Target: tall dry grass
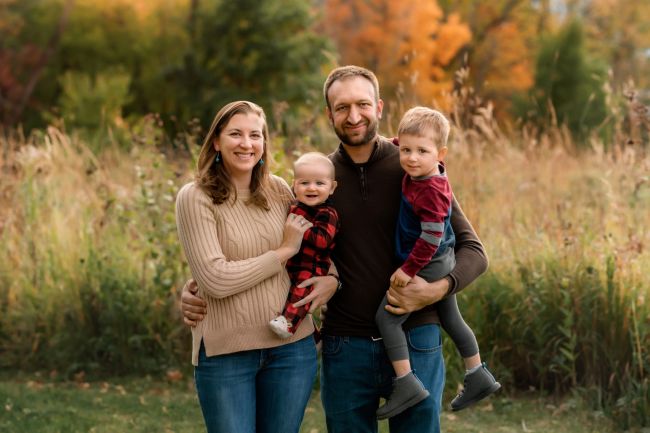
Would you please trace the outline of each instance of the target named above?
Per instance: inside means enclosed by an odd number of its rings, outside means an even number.
[[[489,273],[460,297],[467,319],[477,331],[485,358],[497,366],[507,383],[523,388],[531,386],[554,392],[565,392],[581,387],[597,391],[590,395],[597,407],[607,407],[618,413],[626,425],[638,416],[646,425],[650,420],[647,405],[650,395],[650,308],[647,302],[650,292],[650,181],[650,159],[632,151],[622,159],[606,154],[588,152],[575,155],[554,148],[518,149],[511,147],[472,156],[470,152],[450,155],[448,165],[454,190],[484,242],[490,258]]]
[[[478,334],[484,358],[493,364],[505,382],[518,388],[531,387],[557,393],[572,391],[583,393],[597,409],[604,409],[624,427],[650,424],[650,307],[647,301],[650,289],[650,154],[640,141],[626,140],[622,117],[616,126],[618,140],[607,145],[594,136],[588,150],[578,148],[563,127],[550,128],[545,134],[532,133],[525,128],[515,134],[503,134],[496,123],[487,104],[471,112],[454,115],[456,130],[447,160],[452,186],[484,242],[490,258],[490,270],[460,298],[465,315]]]
[[[150,142],[134,148],[128,153],[110,148],[97,157],[77,138],[51,128],[28,138],[15,136],[2,138],[2,194],[0,204],[0,238],[4,247],[0,262],[0,346],[2,367],[53,368],[70,373],[81,369],[117,373],[141,370],[155,370],[178,362],[178,358],[187,352],[177,336],[187,333],[179,320],[175,304],[178,283],[186,274],[176,236],[173,210],[177,181],[174,167]]]

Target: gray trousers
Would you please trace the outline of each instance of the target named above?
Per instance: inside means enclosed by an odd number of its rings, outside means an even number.
[[[466,358],[478,354],[479,350],[475,335],[471,329],[465,322],[459,310],[455,295],[450,295],[435,304],[442,327],[452,339],[462,357]],[[409,359],[406,337],[401,326],[408,318],[410,314],[396,315],[384,310],[388,300],[385,295],[376,313],[375,319],[385,346],[388,358],[392,361],[404,360]],[[437,281],[451,272],[455,265],[455,257],[453,249],[449,248],[446,252],[436,257],[417,274],[428,282]]]

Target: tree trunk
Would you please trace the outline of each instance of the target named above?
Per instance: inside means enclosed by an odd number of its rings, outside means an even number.
[[[62,34],[67,26],[70,14],[74,6],[74,0],[67,0],[64,5],[62,12],[57,25],[47,44],[47,45],[40,58],[34,67],[25,87],[23,94],[19,102],[16,106],[10,113],[8,117],[8,125],[16,125],[21,119],[26,106],[42,76],[45,69],[49,62],[56,52],[59,46]]]

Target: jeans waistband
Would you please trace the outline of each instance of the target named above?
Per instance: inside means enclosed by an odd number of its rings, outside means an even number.
[[[380,336],[376,336],[372,335],[370,336],[361,336],[357,335],[347,336],[336,335],[326,334],[322,334],[324,335],[328,335],[330,336],[344,338],[344,339],[349,338],[356,338],[364,340],[370,340],[374,342],[378,341],[382,341],[384,339]]]

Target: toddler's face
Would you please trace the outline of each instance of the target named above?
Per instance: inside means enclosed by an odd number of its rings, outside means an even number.
[[[332,169],[328,165],[316,162],[300,164],[296,169],[294,174],[293,189],[298,201],[309,206],[315,206],[321,204],[333,193],[337,183],[332,178]]]
[[[438,148],[434,143],[433,137],[405,134],[399,136],[400,163],[403,169],[412,177],[432,176],[439,173],[438,163],[443,160],[447,151],[447,147]]]

